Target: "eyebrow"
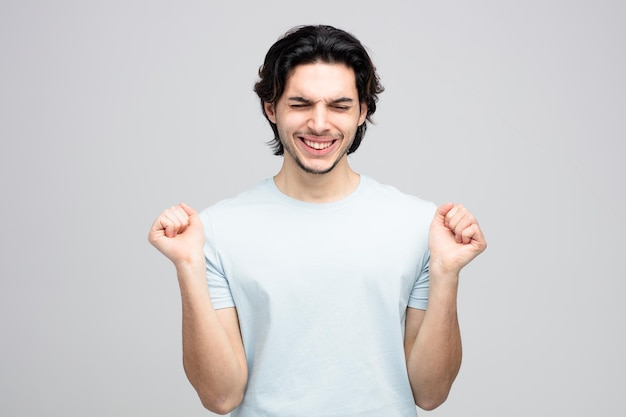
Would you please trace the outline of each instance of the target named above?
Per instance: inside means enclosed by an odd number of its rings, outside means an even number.
[[[329,102],[329,104],[349,103],[353,103],[354,101],[352,98],[348,97],[339,97],[341,98],[334,99]],[[287,98],[290,101],[294,101],[308,104],[312,103],[312,100],[306,98],[301,96],[295,96]]]

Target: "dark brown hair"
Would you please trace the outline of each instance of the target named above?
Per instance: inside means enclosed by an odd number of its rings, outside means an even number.
[[[371,116],[375,113],[378,96],[384,89],[380,83],[376,70],[366,50],[356,37],[340,29],[325,25],[295,27],[289,31],[272,46],[267,53],[263,64],[259,70],[259,81],[254,85],[254,90],[260,98],[262,110],[274,133],[274,139],[269,142],[275,155],[282,155],[285,151],[280,141],[277,126],[268,119],[264,109],[264,103],[276,103],[283,94],[287,79],[296,66],[318,62],[331,63],[343,63],[354,70],[359,101],[367,104],[367,112],[366,121],[358,128],[353,142],[347,153],[355,152],[360,144],[367,128],[367,121],[372,122]]]

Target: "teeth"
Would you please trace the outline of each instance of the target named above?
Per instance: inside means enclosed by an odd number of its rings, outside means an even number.
[[[308,146],[317,150],[322,150],[327,148],[331,146],[333,142],[315,142],[304,139],[304,143]]]

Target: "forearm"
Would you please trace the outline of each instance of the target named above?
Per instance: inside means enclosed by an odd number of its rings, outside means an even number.
[[[247,368],[241,343],[233,343],[233,334],[226,329],[217,312],[212,305],[204,273],[204,261],[183,266],[177,266],[177,273],[182,297],[182,319],[183,359],[185,371],[189,380],[196,390],[204,406],[214,412],[227,413],[238,405],[242,400],[247,378]]]
[[[411,385],[415,399],[417,405],[424,409],[434,409],[445,401],[460,368],[462,353],[460,332],[457,314],[457,302],[458,274],[443,275],[431,272],[431,285],[428,305],[418,334],[408,354],[407,365]]]

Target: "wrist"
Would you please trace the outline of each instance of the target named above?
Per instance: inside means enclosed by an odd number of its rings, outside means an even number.
[[[429,278],[430,276],[431,287],[437,285],[452,286],[457,287],[459,280],[459,272],[456,268],[451,268],[440,262],[436,260],[431,260],[429,267]]]
[[[174,264],[179,277],[184,276],[195,275],[200,272],[204,277],[205,265],[205,261],[204,256],[196,256],[179,260]]]
[[[445,277],[448,279],[458,278],[461,268],[459,268],[455,265],[448,262],[446,262],[438,257],[431,255],[429,266],[430,276],[435,275]]]
[[[459,287],[459,274],[452,272],[439,270],[436,268],[430,271],[429,281],[429,309],[434,305],[445,305],[447,310],[451,310],[452,306],[456,305],[456,301]]]

